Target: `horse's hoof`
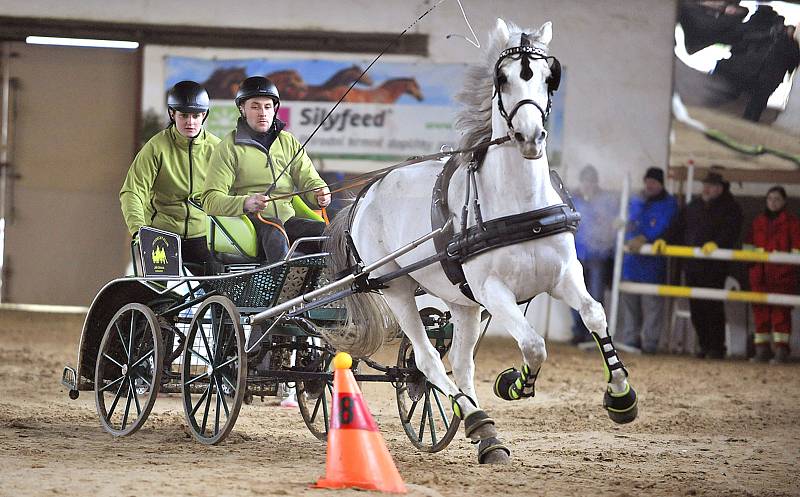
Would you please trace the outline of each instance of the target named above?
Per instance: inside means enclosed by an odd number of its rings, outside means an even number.
[[[510,461],[510,451],[500,440],[495,437],[491,437],[480,441],[478,448],[478,459],[480,464],[508,464]]]
[[[515,382],[521,377],[521,373],[517,369],[512,367],[501,372],[497,377],[495,381],[493,390],[496,396],[507,401],[520,399],[520,397],[516,390],[512,388]]]
[[[629,423],[635,420],[638,414],[638,399],[635,390],[628,385],[627,390],[619,394],[612,394],[608,389],[605,394],[603,403],[611,420],[618,424],[624,424]]]
[[[494,424],[494,420],[487,415],[484,410],[477,410],[472,413],[464,420],[465,432],[466,437],[473,440],[484,440],[492,437],[496,437],[497,433]]]

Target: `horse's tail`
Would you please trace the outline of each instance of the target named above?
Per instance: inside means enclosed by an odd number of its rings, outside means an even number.
[[[369,357],[379,349],[385,340],[397,335],[399,327],[392,312],[379,293],[356,293],[343,299],[347,314],[347,321],[343,326],[332,329],[322,329],[321,333],[330,344],[339,351],[345,351],[356,357]],[[324,232],[328,238],[323,249],[330,254],[332,274],[340,274],[350,267],[346,237],[351,209],[356,208],[354,204],[338,212]]]

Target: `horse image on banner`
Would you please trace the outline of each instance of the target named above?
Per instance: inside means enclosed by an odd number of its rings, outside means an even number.
[[[473,351],[479,338],[481,306],[517,341],[523,357],[523,366],[502,371],[495,383],[495,393],[506,401],[533,397],[535,381],[547,356],[545,343],[528,322],[517,304],[545,292],[577,309],[601,350],[607,386],[603,404],[613,422],[630,423],[637,415],[637,397],[627,380],[628,374],[617,355],[607,331],[606,317],[601,305],[591,298],[584,285],[582,267],[576,257],[573,231],[577,217],[553,185],[545,151],[547,138],[545,123],[560,80],[560,63],[548,53],[553,31],[549,22],[534,30],[525,30],[499,19],[490,34],[483,62],[469,69],[459,99],[463,107],[456,124],[462,134],[461,149],[496,142],[470,155],[460,153],[448,162],[430,160],[394,170],[372,185],[350,209],[340,213],[327,231],[331,238],[327,250],[333,255],[335,272],[348,270],[357,256],[368,265],[432,231],[432,210],[446,203],[445,220],[454,227],[453,237],[442,251],[430,240],[375,271],[373,277],[385,275],[446,252],[448,262],[462,272],[464,285],[454,284],[443,263],[435,262],[386,281],[381,295],[361,292],[347,299],[348,315],[354,322],[335,345],[358,356],[369,356],[382,344],[383,334],[394,331],[383,310],[388,306],[412,345],[416,364],[435,388],[449,397],[454,411],[464,422],[466,436],[477,444],[480,463],[505,463],[511,452],[498,438],[493,419],[481,408],[475,389]],[[429,341],[414,298],[418,287],[443,300],[449,308],[455,328],[449,354],[453,379],[448,376],[438,351]],[[434,193],[434,184],[444,195],[438,199]]]

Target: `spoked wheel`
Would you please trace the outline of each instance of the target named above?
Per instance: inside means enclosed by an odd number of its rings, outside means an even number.
[[[152,310],[143,304],[133,303],[124,306],[113,316],[101,342],[97,358],[95,372],[95,394],[96,404],[101,423],[105,430],[115,436],[126,436],[135,433],[145,422],[155,402],[160,385],[162,371],[160,365],[163,358],[163,348],[161,338],[161,330],[156,317]]]
[[[407,380],[396,385],[396,397],[401,423],[412,444],[419,449],[426,452],[437,452],[447,447],[457,432],[461,419],[455,415],[449,398],[430,383],[424,375],[416,369],[414,353],[410,340],[404,336],[399,346],[397,364],[401,368],[413,369],[417,372],[410,375]],[[444,361],[452,340],[443,333],[429,332],[429,338]],[[421,311],[423,321],[442,318],[443,314],[436,309],[428,308]]]
[[[326,442],[331,411],[331,401],[333,393],[333,380],[310,380],[298,381],[296,385],[297,402],[304,421],[310,432],[319,439]],[[331,363],[334,355],[327,351],[317,351],[310,360],[319,365],[315,369],[319,372],[332,372]]]
[[[186,419],[195,438],[205,444],[216,444],[224,440],[234,426],[245,394],[247,363],[243,328],[238,310],[228,298],[221,296],[212,296],[205,300],[199,307],[191,323],[184,348],[181,379],[183,403]]]

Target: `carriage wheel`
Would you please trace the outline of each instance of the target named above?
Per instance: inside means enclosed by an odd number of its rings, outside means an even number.
[[[332,406],[331,401],[333,394],[333,380],[316,380],[298,381],[296,385],[297,402],[304,421],[310,432],[319,440],[326,441]],[[331,371],[332,354],[326,350],[321,352],[320,365],[317,372]]]
[[[159,366],[163,358],[163,347],[161,339],[161,330],[156,317],[152,310],[143,304],[133,303],[124,306],[113,316],[100,344],[95,370],[95,396],[97,409],[103,429],[115,436],[126,436],[135,433],[145,422],[154,404],[160,387],[162,370]]]
[[[449,398],[431,384],[423,374],[417,370],[403,382],[396,384],[396,397],[401,423],[411,443],[420,450],[427,452],[437,452],[448,446],[458,430],[460,419],[454,412]],[[410,340],[404,336],[399,346],[397,364],[401,368],[416,369],[413,349]],[[431,341],[443,360],[449,349],[451,340],[449,338],[431,337]],[[437,310],[428,308],[420,311],[423,318],[442,314]]]
[[[247,363],[243,328],[238,310],[228,298],[221,296],[212,296],[205,300],[199,307],[191,323],[184,348],[181,379],[183,403],[186,419],[195,438],[205,444],[216,444],[224,440],[234,426],[245,394]]]

